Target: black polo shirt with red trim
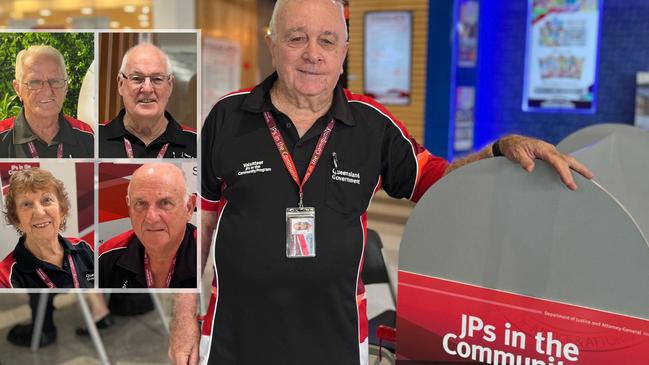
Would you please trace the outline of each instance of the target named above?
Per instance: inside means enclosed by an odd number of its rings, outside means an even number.
[[[124,125],[124,117],[126,112],[123,108],[116,117],[108,123],[100,124],[99,129],[99,158],[128,158],[124,139],[126,138],[131,144],[134,158],[157,158],[162,148],[169,144],[163,158],[196,158],[197,150],[197,135],[195,130],[176,121],[170,113],[165,111],[164,115],[168,122],[167,129],[155,140],[147,145],[137,137],[129,132]]]
[[[62,143],[62,158],[94,158],[94,134],[92,128],[87,124],[72,117],[59,114],[59,131],[49,144],[38,137],[31,129],[25,117],[23,108],[17,116],[0,121],[0,158],[57,158],[59,147]],[[32,141],[38,155],[33,157],[28,145]]]
[[[254,89],[232,93],[218,101],[207,118],[202,131],[202,208],[219,214],[214,251],[216,273],[215,288],[202,332],[201,353],[211,364],[240,365],[267,363],[270,357],[276,364],[358,364],[367,359],[367,324],[365,292],[360,276],[366,233],[367,209],[375,192],[382,187],[392,197],[418,200],[428,187],[442,177],[448,163],[443,159],[432,155],[411,138],[404,126],[381,105],[372,99],[335,87],[331,109],[300,138],[291,120],[272,105],[270,90],[277,77],[275,73]],[[316,257],[295,259],[286,258],[286,209],[298,205],[298,186],[288,173],[263,117],[265,110],[273,114],[301,177],[303,177],[321,133],[333,117],[335,125],[316,168],[304,188],[304,206],[315,208]]]
[[[133,231],[129,230],[103,243],[99,248],[99,288],[147,288],[147,284],[144,266],[144,247]],[[169,288],[197,288],[197,267],[197,249],[196,240],[197,234],[196,227],[188,223],[181,243],[177,251],[174,269]]]
[[[64,251],[62,267],[58,267],[50,263],[39,260],[25,247],[24,236],[19,239],[19,241],[15,248],[0,264],[0,288],[49,288],[36,271],[40,267],[47,276],[57,288],[74,288],[73,274],[67,256],[71,256],[75,267],[80,288],[94,288],[94,256],[92,246],[83,240],[59,236],[58,239]]]

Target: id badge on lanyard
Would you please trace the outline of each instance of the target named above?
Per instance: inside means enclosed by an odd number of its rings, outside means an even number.
[[[286,241],[286,257],[291,258],[316,257],[315,244],[315,208],[311,207],[286,208],[286,230],[287,234]]]
[[[264,117],[274,142],[287,169],[292,178],[299,187],[299,199],[297,207],[290,207],[286,209],[286,254],[287,258],[304,258],[316,256],[315,216],[315,207],[303,207],[303,187],[312,174],[322,154],[333,129],[334,123],[333,118],[328,124],[322,133],[317,143],[303,179],[301,181],[289,151],[271,113],[269,112],[264,112]]]

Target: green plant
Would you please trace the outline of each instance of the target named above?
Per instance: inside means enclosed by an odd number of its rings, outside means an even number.
[[[0,121],[10,117],[17,115],[20,109],[20,104],[17,95],[4,94],[0,100]]]
[[[15,61],[17,53],[21,50],[27,48],[31,45],[43,44],[52,46],[61,52],[65,60],[69,79],[67,96],[63,108],[64,114],[76,117],[79,92],[84,77],[94,58],[94,33],[67,33],[31,32],[29,33],[0,33],[0,70],[2,77],[0,81],[0,113],[14,113],[3,115],[10,116],[16,115],[17,111],[16,106],[20,107],[20,103],[15,96],[12,84],[15,73]]]

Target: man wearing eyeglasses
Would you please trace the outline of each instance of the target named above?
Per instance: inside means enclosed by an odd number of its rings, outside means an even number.
[[[151,44],[139,44],[128,50],[123,57],[118,78],[118,90],[122,98],[124,107],[114,119],[107,123],[99,126],[99,157],[104,158],[196,158],[196,131],[177,122],[166,109],[173,88],[174,78],[169,57],[159,48]]]
[[[87,124],[69,116],[63,115],[62,110],[68,88],[68,77],[63,56],[57,49],[46,45],[34,45],[19,52],[16,59],[15,78],[12,85],[23,105],[17,116],[0,121],[0,158],[92,158],[94,154],[94,137],[92,128]]]

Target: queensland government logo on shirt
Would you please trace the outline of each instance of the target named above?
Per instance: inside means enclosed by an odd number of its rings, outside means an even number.
[[[263,160],[261,161],[256,161],[246,162],[242,164],[242,170],[237,172],[237,175],[241,176],[242,175],[254,174],[259,173],[264,173],[272,171],[272,168],[268,167],[264,167],[264,162]]]
[[[348,171],[341,170],[333,167],[331,176],[332,180],[348,183],[356,184],[360,185],[360,173]]]

